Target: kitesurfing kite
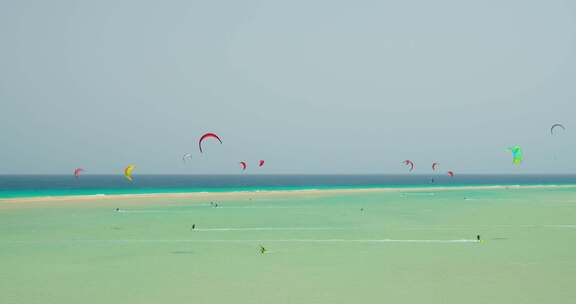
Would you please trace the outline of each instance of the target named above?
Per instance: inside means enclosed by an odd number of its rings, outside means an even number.
[[[247,166],[247,163],[243,161],[242,161],[239,163],[242,168],[242,170],[246,170]]]
[[[188,160],[192,160],[192,154],[190,153],[185,153],[182,157],[182,161],[185,162]]]
[[[523,155],[522,148],[519,146],[514,146],[507,149],[512,153],[513,160],[513,164],[518,165],[522,163],[523,159]]]
[[[432,170],[435,171],[436,171],[439,165],[439,164],[438,162],[434,162],[432,165]]]
[[[259,163],[259,165],[257,166],[262,167],[265,163],[265,161],[264,160],[260,160]]]
[[[554,135],[555,134],[554,131],[556,128],[560,128],[565,131],[566,129],[562,124],[558,123],[551,125],[550,131],[551,135]]]
[[[205,133],[204,136],[203,134],[199,140],[199,149],[202,154],[203,152],[202,147],[202,143],[205,139],[209,138],[213,138],[217,139],[222,145],[222,141],[219,137],[219,136],[213,133]]]
[[[447,174],[451,177],[455,176],[454,175],[454,172],[452,171],[448,171]]]
[[[73,173],[74,173],[74,175],[77,179],[80,176],[81,172],[85,171],[84,170],[83,168],[76,168]]]
[[[132,165],[128,165],[124,170],[124,174],[125,178],[132,182],[133,181],[132,174],[132,173],[135,168],[135,166],[131,164]]]
[[[414,170],[415,165],[413,164],[415,163],[410,160],[407,160],[403,161],[404,165],[409,166],[410,166],[409,172],[410,170],[410,172]]]

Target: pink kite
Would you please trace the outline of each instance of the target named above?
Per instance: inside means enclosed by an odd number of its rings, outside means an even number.
[[[209,138],[213,138],[217,139],[222,145],[222,140],[216,134],[212,133],[205,133],[204,136],[203,134],[199,140],[199,149],[201,153],[203,152],[202,147],[202,143],[205,139]]]
[[[74,171],[74,175],[77,179],[80,176],[81,172],[86,171],[82,168],[76,168]]]
[[[242,169],[242,170],[246,170],[247,166],[247,163],[243,161],[242,160],[239,164],[241,165]]]

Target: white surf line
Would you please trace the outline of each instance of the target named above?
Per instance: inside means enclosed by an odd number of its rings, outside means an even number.
[[[119,244],[128,243],[276,243],[282,242],[283,243],[481,243],[477,240],[473,239],[449,239],[445,240],[439,239],[255,239],[233,240],[220,239],[210,240],[201,240],[179,239],[170,240],[156,239],[101,240],[82,240],[67,240],[45,241],[4,241],[1,243],[16,243],[20,244],[35,243],[121,243]]]
[[[567,184],[557,185],[547,184],[545,185],[502,185],[480,186],[471,186],[467,185],[431,187],[401,188],[388,187],[370,188],[338,189],[309,189],[287,190],[238,191],[224,192],[186,192],[164,193],[113,194],[87,195],[53,196],[33,197],[11,198],[0,198],[0,203],[5,202],[30,202],[53,201],[71,201],[84,200],[105,199],[110,200],[115,199],[162,198],[168,198],[172,199],[185,198],[189,198],[224,197],[228,197],[237,195],[242,196],[259,194],[266,195],[293,194],[302,195],[306,198],[306,195],[325,194],[331,195],[335,194],[387,192],[395,192],[412,193],[426,191],[451,191],[474,190],[535,189],[565,189],[576,188],[576,184]]]

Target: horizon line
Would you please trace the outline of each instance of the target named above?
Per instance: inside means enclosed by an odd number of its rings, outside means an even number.
[[[432,175],[437,176],[445,176],[447,174],[430,172],[431,173],[415,173],[411,174],[399,173],[268,173],[256,173],[252,174],[248,173],[208,173],[204,174],[200,173],[196,174],[180,173],[145,173],[135,175],[137,176],[407,176],[424,176],[428,177]],[[574,173],[459,173],[454,176],[537,176],[547,175],[562,176],[576,176],[576,172]],[[73,176],[72,173],[6,173],[0,173],[1,177],[8,176]],[[123,176],[123,173],[85,173],[81,176]]]

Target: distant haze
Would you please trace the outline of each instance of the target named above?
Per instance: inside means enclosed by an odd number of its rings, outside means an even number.
[[[0,173],[72,174],[74,167],[84,167],[87,173],[120,173],[128,163],[136,164],[135,174],[156,173],[200,174],[241,173],[238,161],[248,161],[247,173],[404,173],[403,159],[414,159],[417,173],[430,173],[432,161],[440,162],[440,171],[453,170],[457,173],[576,173],[576,1],[443,1],[58,1],[0,1]],[[200,154],[196,143],[201,134],[210,131],[220,135],[224,143],[206,142],[204,154]],[[525,163],[516,168],[506,147],[517,145],[524,147]],[[568,129],[551,137],[549,127],[559,121]],[[193,159],[184,165],[181,158],[188,151]],[[266,159],[266,166],[257,169],[258,159]]]

